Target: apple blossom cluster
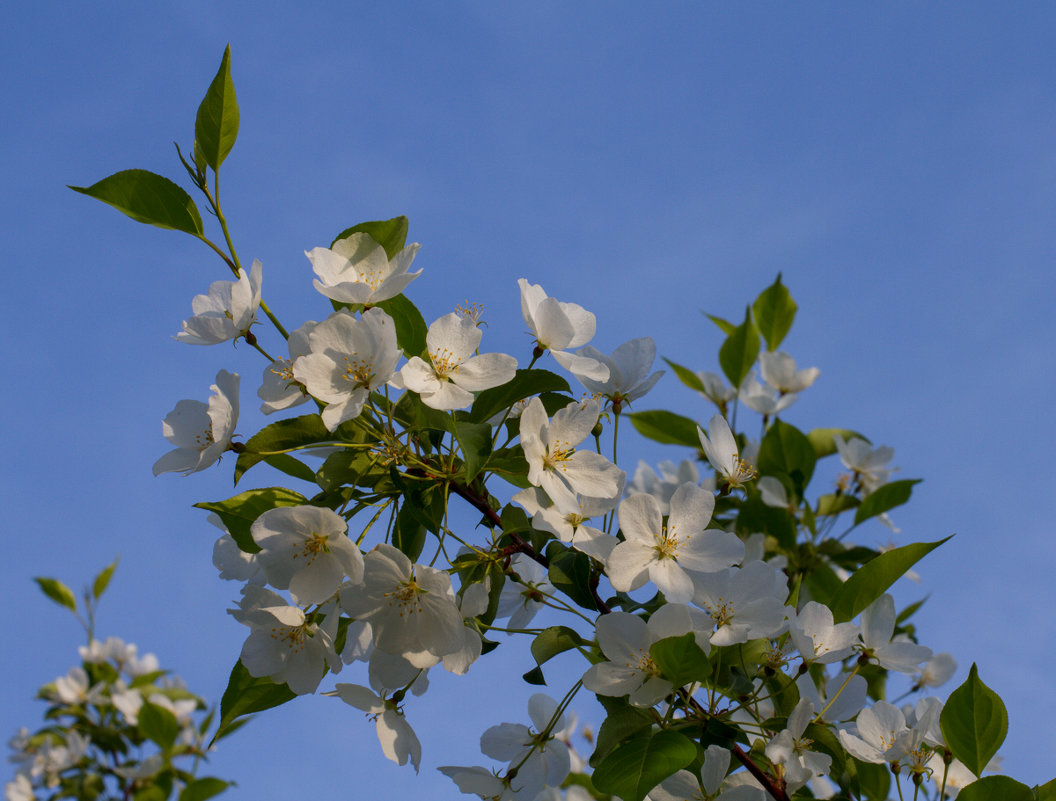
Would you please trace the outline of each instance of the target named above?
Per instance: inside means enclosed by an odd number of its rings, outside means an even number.
[[[898,610],[890,588],[944,541],[868,545],[876,522],[910,499],[916,479],[893,480],[892,451],[847,428],[800,428],[785,419],[793,401],[821,375],[781,349],[798,309],[780,276],[749,305],[742,323],[711,316],[721,333],[718,373],[696,371],[666,359],[676,379],[705,399],[686,414],[646,407],[665,371],[655,370],[656,344],[647,335],[628,340],[608,354],[590,344],[599,332],[595,314],[522,278],[517,284],[523,321],[530,333],[522,356],[485,350],[483,310],[459,306],[428,324],[408,295],[423,271],[409,272],[418,253],[404,217],[360,223],[306,252],[324,311],[298,328],[287,329],[262,299],[259,261],[245,274],[210,183],[235,142],[238,116],[227,53],[197,120],[193,162],[182,163],[223,230],[227,251],[207,238],[190,194],[171,213],[127,205],[161,177],[127,170],[82,190],[139,220],[187,232],[211,246],[239,280],[213,283],[176,339],[201,345],[243,339],[267,360],[257,394],[273,423],[237,442],[239,376],[221,369],[209,401],[181,401],[163,423],[163,434],[177,448],[157,461],[154,472],[201,472],[232,451],[236,484],[262,462],[292,480],[292,486],[257,486],[225,500],[199,503],[223,531],[212,553],[221,578],[243,583],[229,614],[248,630],[221,706],[221,735],[245,716],[320,691],[365,715],[387,759],[419,769],[426,758],[414,727],[415,698],[429,690],[430,671],[481,675],[483,657],[514,637],[529,637],[532,659],[522,680],[560,690],[561,699],[535,694],[525,721],[495,723],[480,738],[487,765],[440,767],[462,793],[485,799],[536,801],[617,797],[629,801],[683,799],[901,798],[911,785],[915,799],[1030,788],[1004,776],[981,776],[1003,740],[1008,723],[1000,698],[972,672],[945,701],[920,693],[951,680],[957,663],[920,643],[911,618],[919,603]],[[566,741],[572,704],[591,693],[605,712],[588,760],[573,759]],[[681,451],[654,468],[640,459],[629,477],[616,444],[629,423],[641,436]],[[549,661],[561,653],[577,667],[560,678]],[[251,326],[271,322],[279,351]]]
[[[103,570],[84,594],[84,618],[80,613],[72,591],[56,579],[37,579],[45,594],[77,615],[88,635],[88,644],[79,648],[80,663],[39,690],[38,697],[49,705],[44,717],[48,723],[33,734],[23,726],[9,742],[16,773],[4,787],[4,801],[36,801],[46,799],[140,798],[144,792],[161,801],[178,792],[180,799],[213,797],[224,791],[229,783],[214,777],[195,777],[198,762],[210,751],[206,735],[209,723],[203,700],[189,692],[179,678],[162,669],[154,653],[139,654],[137,646],[112,636],[101,642],[93,637],[94,610],[112,575],[116,563]]]

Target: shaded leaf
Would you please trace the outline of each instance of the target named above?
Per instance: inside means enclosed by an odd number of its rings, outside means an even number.
[[[225,791],[232,784],[211,776],[192,780],[180,793],[177,801],[205,801]]]
[[[555,392],[570,393],[569,383],[557,374],[541,369],[518,369],[513,379],[505,384],[479,393],[469,413],[468,419],[473,422],[482,423],[497,415],[501,414],[519,401],[546,392]]]
[[[788,333],[793,323],[797,307],[788,290],[781,282],[781,274],[779,273],[774,283],[759,295],[753,305],[752,309],[756,324],[767,344],[768,350],[775,351]]]
[[[681,445],[697,449],[700,449],[700,440],[697,431],[698,426],[697,422],[691,419],[671,412],[660,410],[648,410],[627,415],[638,432],[648,438],[661,443]]]
[[[625,801],[641,801],[656,785],[693,761],[697,754],[696,745],[683,735],[672,731],[659,731],[653,734],[635,737],[619,745],[595,769],[592,779],[595,787],[603,792],[617,795]]]
[[[422,315],[415,305],[405,295],[401,294],[375,304],[384,311],[393,319],[398,345],[407,357],[421,356],[426,352],[428,327]]]
[[[920,483],[921,479],[908,479],[891,482],[883,485],[863,499],[856,512],[854,526],[864,521],[905,503],[910,499],[913,485]]]
[[[760,349],[759,333],[751,319],[751,314],[747,310],[744,322],[731,333],[720,348],[719,355],[720,366],[733,387],[739,387],[755,363]]]
[[[957,795],[958,801],[1034,801],[1035,796],[1029,787],[1007,776],[995,775],[979,779],[963,787]],[[941,775],[937,775],[934,780],[941,783]]]
[[[650,656],[660,669],[664,678],[670,681],[676,688],[695,682],[704,682],[710,678],[710,667],[707,656],[697,643],[693,633],[689,632],[682,636],[663,638],[653,643],[649,650]]]
[[[388,220],[362,222],[346,229],[336,237],[331,244],[331,248],[338,241],[358,232],[366,233],[382,246],[390,260],[405,246],[409,227],[409,221],[407,217],[402,215]]]
[[[814,449],[817,458],[822,458],[837,452],[835,437],[839,436],[846,442],[857,437],[868,443],[869,439],[858,433],[847,429],[835,428],[812,429],[807,435]]]
[[[173,744],[181,729],[180,724],[173,712],[145,700],[138,713],[138,727],[142,734],[164,750],[169,749]]]
[[[247,470],[258,462],[268,460],[269,455],[278,455],[277,452],[289,450],[316,443],[334,441],[335,436],[329,432],[318,414],[314,414],[279,420],[266,426],[245,443],[245,448],[237,457],[234,474],[236,484]],[[273,463],[279,470],[283,468]],[[308,480],[314,481],[314,476]]]

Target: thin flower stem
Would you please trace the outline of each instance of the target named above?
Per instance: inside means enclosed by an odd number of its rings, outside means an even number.
[[[278,361],[269,354],[261,347],[254,336],[251,340],[247,336],[246,340],[249,344],[259,352],[267,359],[271,362]]]
[[[857,674],[860,667],[860,663],[856,663],[854,668],[841,685],[817,715],[813,722],[817,723],[821,721],[822,717],[829,709],[849,683],[851,679]]]

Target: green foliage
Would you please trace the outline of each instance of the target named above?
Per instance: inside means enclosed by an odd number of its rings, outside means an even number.
[[[627,415],[638,432],[648,438],[661,443],[680,445],[700,449],[700,444],[699,436],[697,432],[698,424],[689,418],[670,412],[658,410],[648,410]]]
[[[196,503],[196,507],[215,512],[219,517],[241,550],[250,553],[257,553],[260,549],[253,540],[250,531],[252,523],[263,513],[274,508],[307,504],[309,500],[297,492],[281,487],[271,487],[249,490],[224,501]]]
[[[786,287],[781,282],[781,276],[779,272],[775,282],[758,296],[752,307],[755,322],[767,345],[768,351],[776,351],[792,326],[797,309],[797,306]]]
[[[858,507],[855,516],[854,525],[856,526],[868,519],[888,511],[907,502],[911,495],[913,486],[921,481],[920,479],[908,479],[888,483],[881,486],[865,498]]]
[[[845,581],[828,604],[833,613],[834,622],[850,621],[884,593],[896,580],[902,576],[917,562],[933,550],[947,541],[948,537],[935,542],[911,544],[882,553],[866,563]]]
[[[661,639],[652,644],[649,651],[650,655],[661,671],[662,676],[671,682],[676,688],[695,682],[705,682],[710,678],[711,668],[707,656],[697,643],[693,632],[680,636]]]
[[[760,350],[760,339],[759,332],[752,320],[750,310],[746,310],[744,322],[735,329],[727,338],[721,347],[719,353],[719,363],[724,373],[734,387],[739,387],[746,377],[755,363]]]
[[[169,710],[145,700],[140,710],[138,716],[139,727],[143,734],[163,749],[171,748],[180,731],[181,727],[175,715]]]
[[[331,248],[339,241],[359,232],[366,233],[385,250],[387,257],[391,260],[405,245],[409,229],[409,219],[403,215],[386,220],[372,221],[363,222],[346,229],[336,236],[331,244]]]
[[[327,429],[318,413],[279,420],[266,426],[254,435],[245,443],[243,451],[238,455],[234,472],[236,484],[250,467],[275,455],[285,455],[284,452],[323,442],[333,441],[334,437]]]
[[[180,793],[178,801],[205,801],[218,795],[226,790],[232,783],[213,777],[205,777],[191,781]]]
[[[598,764],[593,775],[593,783],[599,790],[618,796],[626,801],[640,801],[661,781],[689,764],[697,756],[697,747],[691,740],[679,733],[670,730],[643,733],[624,741]]]
[[[771,426],[763,438],[760,446],[757,466],[761,475],[788,476],[796,490],[797,496],[802,497],[812,477],[817,457],[813,446],[809,438],[793,426],[777,419]]]
[[[220,67],[198,109],[195,124],[195,153],[200,155],[207,165],[216,171],[232,149],[238,134],[240,116],[230,69],[230,44],[225,48]]]
[[[41,577],[35,577],[34,580],[47,597],[60,605],[69,609],[76,612],[77,606],[76,601],[73,591],[62,582],[56,579]]]
[[[194,202],[185,190],[166,178],[146,170],[132,169],[116,173],[88,187],[68,186],[73,190],[109,204],[136,221],[161,228],[182,231],[197,237],[203,236],[204,230],[200,214]]]
[[[940,725],[944,740],[952,753],[976,776],[980,776],[983,770],[996,753],[1007,733],[1008,721],[1006,709],[999,696],[979,679],[976,665],[973,663],[968,677],[964,683],[951,693],[941,713]]]
[[[571,393],[568,382],[563,378],[551,372],[540,369],[519,369],[512,380],[500,386],[478,393],[467,417],[470,422],[482,423],[509,410],[515,403],[538,394],[547,393]]]
[[[407,358],[426,356],[428,327],[418,308],[403,294],[380,302],[376,305],[387,312],[393,320],[396,332],[397,342]]]
[[[958,801],[1034,801],[1035,796],[1029,787],[1007,776],[994,775],[979,779],[964,787],[957,795]]]
[[[117,566],[119,559],[115,560],[98,573],[95,578],[92,585],[92,595],[97,601],[108,587],[113,574]]]
[[[239,660],[232,670],[229,681],[221,700],[221,718],[212,741],[214,743],[233,731],[238,718],[281,705],[297,697],[286,684],[277,684],[267,677],[256,678],[250,675]]]

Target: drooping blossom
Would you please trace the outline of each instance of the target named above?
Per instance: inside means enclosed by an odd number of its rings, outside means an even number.
[[[595,367],[585,371],[579,364],[574,364],[568,368],[579,380],[587,390],[598,396],[608,399],[614,412],[618,413],[625,406],[645,395],[664,374],[663,370],[649,372],[655,359],[656,347],[651,336],[631,340],[618,347],[612,354],[606,355],[588,345],[577,351],[575,355],[606,365],[609,374],[606,380],[598,380],[591,376],[597,372]]]
[[[831,766],[832,758],[828,755],[811,750],[812,740],[803,736],[807,726],[814,715],[813,703],[808,698],[802,698],[787,719],[787,728],[774,737],[765,749],[766,757],[779,767],[786,786],[792,792],[807,783],[812,777],[827,773]]]
[[[177,448],[160,457],[152,467],[155,476],[165,472],[180,472],[185,475],[203,470],[218,461],[223,453],[229,449],[238,417],[239,375],[220,370],[211,389],[214,393],[207,403],[193,400],[181,400],[163,421],[163,436]]]
[[[816,367],[812,367],[798,370],[794,360],[788,353],[769,351],[762,354],[759,359],[761,376],[766,383],[783,395],[802,391],[811,386],[820,374],[820,370]]]
[[[916,672],[918,666],[932,657],[932,652],[930,648],[916,644],[903,637],[893,637],[896,623],[896,616],[893,598],[888,594],[883,594],[862,612],[859,648],[865,658],[871,662],[887,669],[910,674]]]
[[[768,796],[760,787],[747,785],[735,785],[725,780],[731,759],[730,751],[716,744],[707,746],[699,777],[687,770],[680,770],[649,792],[649,798],[653,801],[764,801]]]
[[[366,687],[348,683],[337,683],[335,687],[336,695],[344,702],[363,711],[375,721],[378,740],[386,757],[401,766],[410,761],[417,774],[419,770],[421,758],[421,744],[398,703]]]
[[[508,763],[510,768],[518,767],[516,778],[512,783],[524,798],[530,798],[547,786],[559,787],[570,772],[569,749],[564,743],[555,739],[554,732],[565,727],[564,715],[557,715],[558,702],[543,693],[535,693],[529,700],[528,708],[533,728],[517,723],[503,723],[487,729],[481,738],[481,750],[486,756]]]
[[[549,349],[557,362],[578,376],[585,375],[599,381],[608,380],[608,368],[602,363],[592,358],[567,352],[568,349],[585,345],[594,336],[596,325],[595,316],[578,304],[562,302],[548,296],[540,285],[535,285],[522,278],[518,280],[520,290],[522,315],[535,338],[540,351]]]
[[[390,261],[384,248],[365,232],[356,232],[334,243],[331,249],[318,247],[306,252],[317,278],[313,282],[316,289],[325,296],[341,303],[372,305],[399,295],[421,271],[409,274],[408,270],[420,246],[416,243],[403,247]]]
[[[757,413],[765,415],[775,415],[779,414],[795,402],[799,396],[793,393],[781,394],[775,389],[757,381],[753,374],[744,380],[738,391],[738,398],[747,406]]]
[[[210,345],[247,336],[253,323],[261,300],[261,288],[262,266],[260,260],[254,260],[248,275],[243,268],[239,268],[237,282],[219,281],[212,283],[206,295],[196,295],[192,301],[193,316],[182,323],[182,331],[174,337],[179,341],[197,345]]]
[[[708,423],[708,434],[698,427],[698,434],[703,452],[729,489],[737,488],[756,477],[756,470],[745,460],[740,458],[737,442],[726,420],[719,414],[715,414]]]

